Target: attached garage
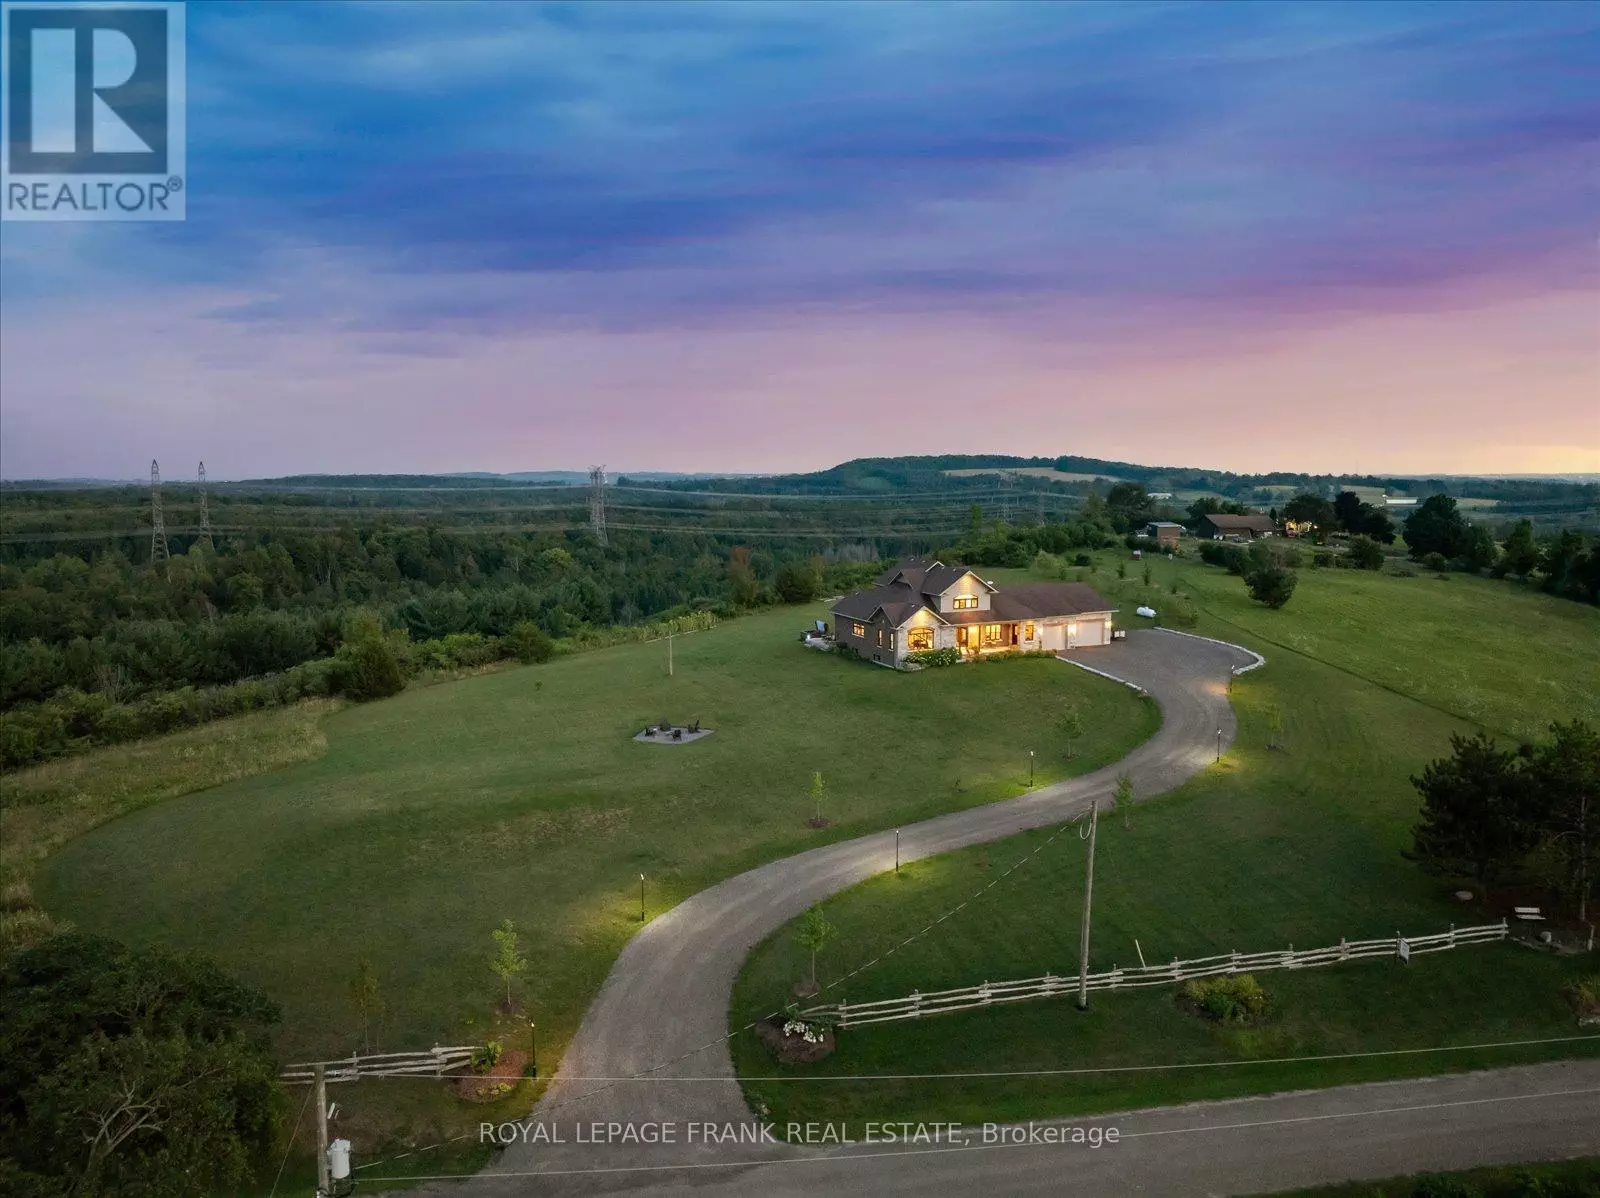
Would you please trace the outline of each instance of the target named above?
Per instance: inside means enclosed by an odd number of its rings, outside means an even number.
[[[1080,619],[1069,625],[1069,647],[1098,646],[1108,644],[1109,640],[1106,634],[1106,621],[1099,617],[1091,619]]]

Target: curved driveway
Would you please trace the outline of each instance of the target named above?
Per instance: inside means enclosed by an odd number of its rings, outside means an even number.
[[[894,832],[883,832],[805,852],[740,874],[685,901],[648,924],[623,950],[587,1013],[548,1092],[529,1117],[528,1126],[566,1143],[515,1144],[471,1188],[474,1193],[591,1192],[666,1181],[656,1167],[726,1161],[731,1147],[685,1142],[693,1124],[754,1125],[734,1073],[728,1047],[728,1014],[735,978],[749,952],[763,939],[814,904],[893,866]],[[1199,639],[1142,629],[1108,648],[1073,652],[1073,658],[1144,687],[1160,705],[1164,722],[1154,736],[1112,766],[1008,800],[965,810],[901,828],[900,859],[908,861],[1062,822],[1112,793],[1117,775],[1130,774],[1138,798],[1148,798],[1177,786],[1214,761],[1219,743],[1231,743],[1236,725],[1225,695],[1230,670],[1256,660],[1243,650]],[[595,1122],[676,1127],[675,1144],[593,1143]],[[737,1147],[739,1160],[771,1159],[794,1151],[779,1145]],[[533,1183],[529,1172],[556,1175]],[[497,1172],[521,1176],[493,1183]]]

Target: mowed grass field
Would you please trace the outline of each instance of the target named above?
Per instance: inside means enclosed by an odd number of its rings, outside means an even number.
[[[820,606],[769,611],[675,641],[675,675],[668,678],[665,643],[617,647],[404,693],[392,700],[342,709],[321,722],[327,748],[315,759],[145,808],[77,838],[39,867],[34,884],[46,909],[86,930],[209,953],[283,1004],[282,1052],[289,1061],[350,1053],[359,1025],[347,995],[358,957],[372,960],[388,1007],[374,1037],[385,1050],[482,1041],[501,985],[487,969],[491,929],[507,916],[518,924],[529,961],[526,1013],[538,1022],[541,1070],[548,1075],[619,950],[638,927],[640,873],[650,916],[738,870],[824,842],[1023,792],[1030,749],[1049,745],[1054,718],[1069,699],[1081,704],[1088,732],[1074,762],[1041,753],[1039,783],[1118,758],[1155,730],[1155,715],[1122,688],[1047,659],[903,674],[802,648],[797,633],[824,612]],[[701,719],[715,734],[690,746],[645,745],[630,739],[648,721]],[[827,779],[826,831],[809,829],[811,771]],[[485,1108],[461,1108],[461,1120],[476,1120]]]
[[[1196,631],[1257,647],[1269,663],[1233,684],[1241,736],[1222,762],[1174,793],[1100,825],[1091,969],[1223,952],[1318,946],[1358,938],[1433,932],[1490,918],[1454,901],[1447,886],[1402,858],[1418,809],[1409,775],[1448,749],[1448,734],[1475,726],[1449,712],[1474,715],[1494,731],[1532,734],[1553,718],[1600,718],[1600,611],[1487,580],[1384,577],[1350,571],[1303,571],[1294,599],[1277,613],[1248,603],[1241,580],[1197,564],[1155,562],[1148,591],[1136,562],[1122,584],[1104,558],[1095,578],[1127,608],[1146,598],[1159,609],[1174,573],[1207,612]],[[1391,962],[1259,975],[1276,1008],[1264,1026],[1227,1030],[1180,1011],[1169,988],[1095,996],[1086,1015],[1068,998],[845,1031],[832,1058],[804,1070],[779,1068],[749,1033],[736,1037],[734,1054],[753,1102],[765,1103],[777,1120],[996,1120],[1072,1114],[1596,1052],[1597,1042],[1284,1064],[1248,1063],[1298,1057],[1581,1035],[1560,989],[1576,973],[1600,968],[1595,958],[1559,960],[1518,946],[1492,945]],[[842,997],[860,1001],[1077,969],[1085,845],[1069,831],[978,901],[850,981]],[[1043,831],[931,859],[865,883],[824,905],[840,936],[822,953],[822,982],[877,957],[961,902],[1046,840]],[[807,966],[790,925],[755,951],[741,975],[731,1014],[734,1028],[775,1008]],[[798,1081],[797,1077],[998,1073],[1029,1076]],[[1284,749],[1267,749],[1270,709],[1282,711]]]

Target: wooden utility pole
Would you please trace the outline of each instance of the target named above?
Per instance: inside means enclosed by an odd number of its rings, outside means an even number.
[[[327,1099],[325,1065],[319,1061],[314,1067],[315,1100],[318,1111],[317,1162],[318,1198],[331,1194],[331,1180],[328,1154]]]
[[[1097,799],[1092,806],[1088,845],[1084,901],[1081,920],[1080,945],[1079,991],[1077,1005],[1080,1010],[1088,1010],[1088,990],[1087,986],[1091,919],[1091,909],[1097,826],[1098,804]]]

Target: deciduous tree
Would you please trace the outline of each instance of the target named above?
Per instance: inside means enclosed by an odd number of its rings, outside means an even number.
[[[261,992],[234,980],[204,958],[131,948],[106,938],[67,933],[7,958],[0,973],[0,1189],[31,1194],[182,1196],[241,1192],[265,1160],[281,1124],[284,1102],[267,1034],[278,1010]]]
[[[810,967],[809,984],[814,994],[819,988],[817,980],[817,956],[821,949],[835,937],[836,929],[828,920],[821,906],[816,904],[808,910],[800,923],[796,933],[797,943],[810,954]]]
[[[489,961],[490,970],[506,984],[505,1010],[509,1011],[513,1009],[512,987],[514,982],[523,976],[529,968],[529,960],[519,952],[519,937],[511,919],[505,918],[499,927],[491,931],[494,949]]]

